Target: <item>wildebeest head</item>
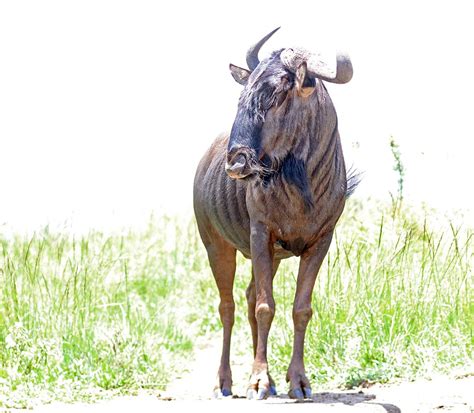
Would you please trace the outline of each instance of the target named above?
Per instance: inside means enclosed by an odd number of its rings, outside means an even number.
[[[247,52],[247,62],[249,70],[230,64],[231,74],[238,83],[245,85],[239,100],[237,113],[231,132],[227,150],[226,171],[231,178],[243,178],[264,172],[268,167],[268,156],[263,147],[262,136],[270,134],[284,134],[285,124],[295,122],[294,117],[304,116],[304,106],[310,104],[314,99],[313,93],[318,78],[334,83],[346,83],[352,78],[352,66],[349,57],[342,53],[337,55],[335,72],[322,60],[319,55],[300,48],[286,48],[273,52],[269,58],[259,61],[258,52],[262,46],[279,28],[267,34]],[[283,155],[278,153],[280,148],[272,146],[272,155],[277,158]]]

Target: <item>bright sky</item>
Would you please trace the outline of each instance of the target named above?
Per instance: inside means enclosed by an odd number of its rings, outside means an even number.
[[[406,170],[406,195],[410,200],[445,209],[472,208],[472,165],[474,142],[472,119],[474,88],[473,28],[470,2],[264,1],[215,2],[203,1],[80,1],[13,1],[0,3],[0,170],[2,181],[0,196],[0,228],[31,229],[49,222],[82,228],[133,225],[145,222],[152,210],[175,212],[190,211],[193,174],[200,157],[215,136],[231,127],[241,87],[229,76],[228,63],[244,66],[247,48],[274,27],[282,27],[262,51],[262,56],[281,47],[300,46],[323,51],[330,57],[338,46],[351,52],[355,74],[351,84],[327,86],[338,110],[340,130],[347,161],[366,173],[357,196],[387,198],[389,191],[396,192],[396,180],[388,143],[392,134],[400,146]]]

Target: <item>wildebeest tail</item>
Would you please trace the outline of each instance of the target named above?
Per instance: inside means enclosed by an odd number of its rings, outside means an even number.
[[[360,182],[362,178],[362,173],[360,172],[356,169],[352,167],[350,167],[346,175],[347,184],[346,195],[345,193],[346,198],[348,198],[353,194]]]

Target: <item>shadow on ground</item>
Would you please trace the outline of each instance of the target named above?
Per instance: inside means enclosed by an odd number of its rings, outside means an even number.
[[[395,405],[386,403],[381,403],[373,402],[376,398],[376,396],[372,394],[368,394],[361,392],[357,393],[343,392],[339,393],[327,392],[320,393],[316,393],[313,397],[313,402],[320,403],[328,404],[341,403],[352,406],[360,403],[364,403],[371,402],[370,404],[378,405],[383,407],[387,413],[401,413],[401,409]]]
[[[389,403],[375,402],[376,396],[377,395],[364,393],[360,390],[358,393],[352,392],[325,392],[315,393],[311,399],[300,401],[291,400],[286,393],[271,397],[264,401],[265,404],[269,404],[280,405],[284,404],[299,405],[317,404],[354,406],[360,404],[365,404],[366,408],[380,406],[377,411],[383,411],[379,408],[383,408],[386,413],[401,413],[401,409],[396,405]],[[245,397],[234,396],[233,399],[245,399]]]

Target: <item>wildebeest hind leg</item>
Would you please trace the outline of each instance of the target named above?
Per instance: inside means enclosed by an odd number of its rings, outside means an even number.
[[[223,327],[223,342],[221,359],[218,373],[217,382],[214,391],[216,397],[229,396],[232,394],[232,377],[230,365],[230,354],[231,334],[234,321],[234,316],[235,306],[232,293],[236,266],[236,251],[233,247],[220,237],[213,237],[212,243],[206,243],[206,247],[211,268],[219,291],[220,298],[219,311],[220,317]]]

